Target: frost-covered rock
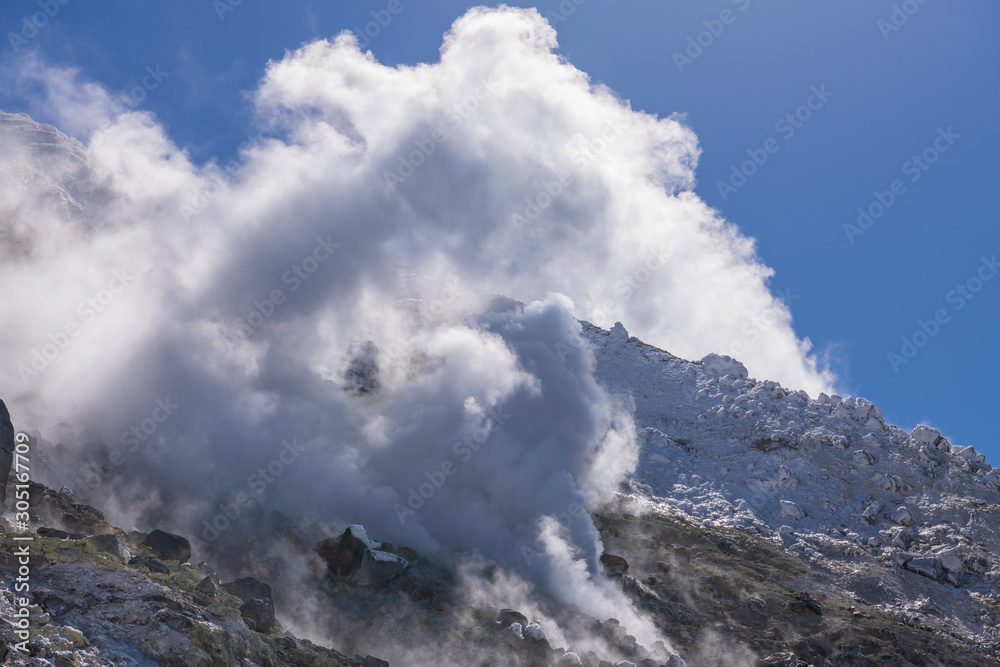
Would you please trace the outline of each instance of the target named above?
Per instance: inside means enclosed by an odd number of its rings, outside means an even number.
[[[849,398],[842,399],[833,410],[833,416],[848,419],[852,419],[856,408],[856,404],[853,398],[847,397]]]
[[[917,425],[910,434],[919,444],[928,445],[936,449],[947,453],[951,451],[951,445],[949,441],[941,435],[938,430],[926,425]]]
[[[852,459],[855,464],[862,466],[869,466],[874,465],[877,461],[875,456],[864,450],[857,450],[852,455]]]
[[[627,331],[621,322],[615,322],[614,326],[610,330],[610,335],[614,338],[625,341],[629,340],[629,335]]]
[[[710,353],[702,358],[701,362],[707,371],[715,375],[722,376],[728,375],[738,378],[743,378],[748,377],[748,372],[746,368],[743,364],[731,357],[714,353]]]
[[[534,621],[525,628],[523,629],[524,638],[538,641],[546,639],[546,632],[538,622]]]
[[[746,483],[749,489],[755,493],[762,494],[770,493],[779,489],[791,489],[796,487],[799,482],[794,473],[786,465],[781,465],[775,471],[770,474],[749,479]]]
[[[950,551],[941,554],[939,557],[941,566],[945,570],[953,572],[962,572],[965,568],[965,564],[959,552],[955,551]]]
[[[582,665],[583,663],[581,659],[577,653],[573,652],[565,652],[559,661],[557,665]]]
[[[880,409],[873,403],[867,399],[859,397],[856,401],[856,408],[853,417],[856,421],[864,422],[865,428],[872,429],[879,429],[885,426],[884,418]]]
[[[890,515],[890,519],[894,522],[902,526],[911,526],[914,524],[915,520],[911,511],[905,506],[900,506]]]
[[[970,446],[966,447],[952,445],[951,449],[951,453],[957,457],[965,460],[980,464],[985,463],[985,455],[977,452],[974,447]]]
[[[637,430],[658,434],[640,440],[640,462],[632,476],[634,492],[650,493],[654,502],[699,524],[740,529],[771,541],[837,590],[848,590],[885,610],[928,596],[941,610],[955,604],[954,580],[970,590],[1000,581],[1000,568],[993,566],[991,554],[1000,552],[993,508],[1000,488],[1000,471],[993,471],[977,451],[952,446],[935,430],[925,426],[910,432],[885,423],[883,414],[871,400],[820,394],[817,400],[772,380],[755,380],[734,372],[729,360],[708,356],[695,364],[634,341],[624,344],[596,328],[584,329],[584,337],[594,345],[598,380],[611,390],[633,398]],[[931,560],[914,563],[926,576],[935,577],[934,558],[943,574],[938,580],[892,593],[877,578],[892,580],[893,552]],[[965,563],[962,570],[947,569],[940,562],[947,550],[955,548]],[[977,573],[969,572],[970,555],[986,560]],[[782,512],[781,500],[796,505],[805,516],[796,519],[791,506]],[[973,630],[1000,640],[1000,631]],[[950,627],[964,634],[963,620]],[[957,567],[957,557],[951,557],[947,567]],[[955,608],[950,619],[966,613]]]
[[[907,528],[895,527],[890,533],[890,542],[892,546],[901,549],[909,549],[917,540],[917,534],[915,530],[911,528]]]
[[[892,475],[885,473],[877,473],[872,476],[871,480],[880,490],[888,492],[898,492],[906,490],[906,484],[899,475]]]
[[[878,514],[879,510],[876,504],[870,504],[865,509],[862,514],[862,518],[871,525],[875,525],[878,520]]]
[[[355,524],[348,527],[348,528],[345,532],[349,532],[353,539],[359,541],[367,548],[373,550],[380,549],[382,544],[371,539],[367,534],[365,527],[363,525]]]
[[[780,500],[780,514],[785,517],[791,518],[796,520],[805,518],[806,514],[798,504],[787,500]]]
[[[931,579],[936,580],[940,579],[942,574],[942,569],[940,561],[935,556],[920,556],[908,559],[904,566],[906,569]]]
[[[493,622],[499,623],[503,627],[509,627],[516,623],[521,629],[528,624],[528,620],[526,616],[520,612],[512,609],[501,609],[497,614]]]

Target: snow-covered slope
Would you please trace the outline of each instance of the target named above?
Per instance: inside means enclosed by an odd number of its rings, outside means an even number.
[[[52,125],[37,122],[25,114],[11,114],[0,111],[0,146],[4,147],[0,159],[0,180],[4,189],[11,188],[27,191],[63,207],[61,212],[77,218],[84,214],[88,203],[107,196],[92,169],[87,149],[78,141],[64,134]]]
[[[971,447],[953,446],[933,428],[919,425],[911,434],[885,423],[878,407],[866,399],[821,395],[815,399],[772,382],[749,378],[744,367],[731,358],[714,355],[690,363],[629,336],[619,323],[609,332],[584,322],[584,336],[597,347],[597,377],[611,390],[629,395],[634,399],[636,423],[643,445],[633,488],[649,509],[687,516],[704,526],[741,529],[769,539],[858,601],[915,618],[928,613],[948,622],[959,633],[995,642],[1000,637],[995,620],[1000,580],[996,554],[1000,552],[1000,475]]]

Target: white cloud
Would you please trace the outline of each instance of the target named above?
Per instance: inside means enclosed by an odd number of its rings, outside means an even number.
[[[324,512],[367,524],[376,536],[443,553],[476,549],[513,569],[524,569],[522,545],[538,546],[539,525],[547,526],[544,582],[574,559],[573,572],[594,571],[601,547],[589,516],[572,521],[556,540],[551,518],[606,501],[637,461],[627,398],[610,396],[593,380],[593,357],[581,344],[574,315],[608,327],[617,319],[645,340],[692,359],[742,343],[740,358],[754,375],[817,393],[832,382],[792,330],[788,309],[767,290],[771,271],[755,256],[754,243],[692,194],[698,140],[682,119],[640,113],[555,54],[556,34],[535,10],[472,9],[447,33],[439,62],[411,67],[383,67],[348,34],[305,46],[270,64],[254,98],[261,125],[284,139],[252,140],[235,165],[194,166],[151,115],[116,109],[105,92],[66,71],[35,67],[18,75],[45,81],[54,113],[81,136],[95,130],[86,149],[67,139],[43,156],[8,116],[0,198],[5,242],[0,248],[3,285],[0,380],[17,423],[45,428],[69,420],[91,441],[119,447],[119,435],[148,415],[155,398],[171,395],[181,406],[156,432],[168,442],[169,459],[135,455],[114,484],[121,506],[159,486],[149,513],[184,507],[170,518],[199,525],[213,502],[226,501],[291,437],[307,444],[300,464],[267,488],[268,503],[291,514]],[[382,348],[379,391],[373,396],[352,397],[337,385],[350,345],[371,338]],[[397,508],[426,482],[435,490],[402,524]],[[742,327],[767,312],[776,323],[752,340]],[[522,309],[487,303],[488,294],[503,294],[530,304]],[[123,266],[137,277],[113,293],[108,286]],[[511,415],[480,442],[475,439],[498,412]],[[97,299],[101,309],[85,317],[78,304]],[[446,459],[457,468],[438,486]],[[621,603],[600,592],[598,605]]]

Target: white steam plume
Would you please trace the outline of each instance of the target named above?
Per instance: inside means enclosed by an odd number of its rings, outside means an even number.
[[[384,67],[349,34],[309,44],[270,64],[254,98],[262,132],[230,164],[194,165],[151,114],[120,110],[107,92],[67,71],[32,64],[17,75],[47,86],[46,108],[95,132],[74,127],[86,146],[19,116],[0,116],[0,277],[3,281],[0,384],[17,426],[46,430],[63,421],[76,426],[80,443],[105,443],[120,506],[157,491],[142,511],[198,530],[208,543],[217,513],[255,495],[286,513],[324,513],[368,524],[378,536],[439,554],[476,550],[565,596],[568,576],[592,574],[602,547],[587,511],[607,500],[637,460],[627,399],[608,395],[594,380],[592,353],[581,344],[576,316],[607,326],[618,319],[643,338],[689,358],[743,344],[741,357],[753,374],[817,393],[833,381],[792,331],[788,309],[767,290],[770,270],[755,257],[754,244],[692,194],[698,140],[680,119],[640,113],[555,54],[555,32],[536,11],[505,8],[471,10],[446,34],[439,63]],[[346,353],[368,338],[380,348],[377,390],[358,396],[341,388]],[[766,335],[748,341],[740,328],[767,311],[778,321]],[[596,587],[588,597],[596,613],[623,600]],[[483,297],[503,293],[527,305]]]

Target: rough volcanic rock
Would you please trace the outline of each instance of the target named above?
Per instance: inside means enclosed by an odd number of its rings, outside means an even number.
[[[7,491],[7,485],[12,466],[15,448],[15,434],[9,413],[4,402],[0,399],[0,510],[3,509]]]
[[[146,539],[146,543],[161,559],[177,561],[181,563],[188,561],[191,556],[191,548],[189,540],[181,536],[170,533],[157,529],[149,533]]]

